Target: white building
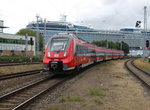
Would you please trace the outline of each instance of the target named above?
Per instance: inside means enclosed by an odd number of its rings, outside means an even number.
[[[35,37],[31,36],[24,36],[12,34],[0,33],[0,55],[17,55],[28,56],[26,55],[30,56],[34,56],[35,54]]]

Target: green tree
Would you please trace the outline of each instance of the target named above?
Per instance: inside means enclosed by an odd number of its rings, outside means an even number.
[[[28,36],[32,36],[36,37],[36,31],[35,31],[28,29],[22,29],[20,30],[15,34],[20,35],[26,36],[24,35],[28,34]],[[41,34],[39,34],[39,51],[43,51],[43,46],[44,48],[43,43],[43,35]]]
[[[108,48],[112,49],[116,49],[116,44],[114,42],[110,41],[109,43],[108,41]]]
[[[112,49],[123,50],[125,54],[128,54],[129,52],[129,45],[126,43],[122,41],[121,43],[119,42],[115,42],[109,41],[108,44],[108,48]],[[94,44],[100,47],[106,47],[107,43],[107,40],[104,40],[100,41],[93,41],[92,44]]]
[[[117,50],[121,50],[121,43],[117,42],[116,43],[116,48]]]
[[[105,41],[103,40],[101,41],[94,41],[91,43],[100,47],[106,47],[107,43],[106,39]]]
[[[22,29],[20,30],[15,34],[20,35],[24,35],[28,34],[30,36],[36,36],[36,32],[29,29]]]
[[[126,55],[129,53],[129,49],[130,49],[128,44],[122,41],[122,49]]]

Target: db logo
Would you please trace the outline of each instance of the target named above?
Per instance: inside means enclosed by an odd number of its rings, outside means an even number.
[[[58,54],[55,54],[54,57],[58,57]]]

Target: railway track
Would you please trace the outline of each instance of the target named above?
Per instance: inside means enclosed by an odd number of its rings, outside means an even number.
[[[58,86],[62,84],[66,81],[74,77],[76,75],[70,75],[70,76],[59,78],[58,78],[55,76],[48,77],[41,80],[25,86],[16,90],[12,91],[9,93],[5,94],[1,96],[0,97],[0,110],[18,110],[22,109],[29,104],[31,104],[31,102],[38,98],[42,95],[47,94],[45,93],[49,92]]]
[[[129,61],[125,62],[125,65],[128,70],[132,73],[139,79],[149,88],[150,88],[150,73],[140,68],[133,63],[134,60],[127,60]]]
[[[11,66],[24,65],[36,64],[40,64],[42,62],[30,62],[28,63],[1,63],[0,66],[1,67]]]
[[[14,73],[10,74],[0,75],[0,80],[3,80],[17,77],[30,75],[35,74],[46,71],[43,69],[38,69],[40,70],[35,70],[22,72]]]

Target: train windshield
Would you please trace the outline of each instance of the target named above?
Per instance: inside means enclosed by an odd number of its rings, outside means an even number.
[[[66,50],[68,42],[69,42],[69,38],[65,37],[59,37],[55,38],[52,38],[50,46],[49,50],[50,48],[50,51],[62,51]]]

